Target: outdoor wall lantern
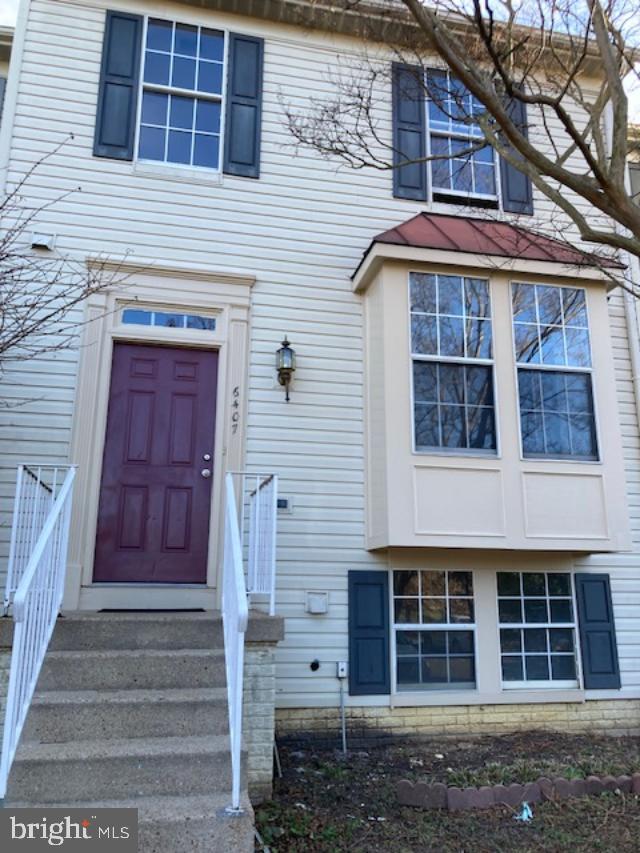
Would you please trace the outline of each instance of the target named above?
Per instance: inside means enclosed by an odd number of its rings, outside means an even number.
[[[279,383],[285,387],[286,393],[285,400],[289,403],[289,387],[292,376],[296,368],[296,355],[285,335],[282,345],[276,352],[276,367]]]

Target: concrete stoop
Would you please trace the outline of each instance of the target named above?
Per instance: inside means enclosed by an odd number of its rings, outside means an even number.
[[[229,803],[231,780],[224,661],[221,619],[214,613],[131,613],[69,614],[58,620],[10,777],[6,806],[129,807],[138,808],[140,853],[177,853],[188,852],[243,853],[254,850],[253,811],[245,792],[243,799],[244,815],[229,818],[223,811]]]

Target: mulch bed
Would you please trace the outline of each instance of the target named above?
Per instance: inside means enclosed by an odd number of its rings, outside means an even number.
[[[524,825],[513,818],[518,810],[503,806],[473,812],[424,811],[397,804],[396,783],[402,779],[467,787],[532,781],[541,776],[584,778],[591,775],[631,775],[640,769],[640,738],[577,736],[538,732],[455,740],[432,739],[398,740],[386,745],[351,750],[345,760],[339,750],[306,745],[279,745],[284,778],[275,781],[274,799],[256,808],[256,821],[263,843],[272,853],[330,851],[391,851],[395,853],[489,853],[583,851],[640,851],[640,799],[634,794],[606,793],[596,797],[534,804],[534,820]]]

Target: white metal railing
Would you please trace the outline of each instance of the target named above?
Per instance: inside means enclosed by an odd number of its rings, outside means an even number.
[[[225,481],[225,524],[223,562],[222,612],[224,637],[232,774],[232,801],[228,811],[240,813],[240,801],[243,693],[244,640],[248,621],[248,608],[238,516],[232,475],[227,473]]]
[[[244,645],[245,633],[248,621],[248,600],[251,595],[265,595],[269,597],[269,611],[272,616],[275,612],[275,572],[277,504],[277,476],[272,474],[251,474],[244,472],[229,472],[225,480],[225,527],[223,561],[222,617],[223,617],[231,750],[232,778],[232,801],[229,812],[240,812]],[[234,480],[239,485],[236,491]]]
[[[17,471],[15,499],[3,608],[6,615],[48,515],[62,486],[70,466],[49,466],[33,464],[20,464]]]
[[[13,611],[14,629],[0,766],[0,800],[5,797],[8,778],[42,665],[60,608],[63,594],[75,468],[69,467],[62,483],[53,485],[53,498],[48,507],[46,516],[30,553],[26,555],[19,549],[21,563],[14,562],[13,570],[18,572],[17,587],[13,596]],[[40,514],[33,507],[25,513],[17,494],[14,515],[14,532],[22,544],[20,522],[16,528],[15,519],[37,519],[35,526],[40,523]]]

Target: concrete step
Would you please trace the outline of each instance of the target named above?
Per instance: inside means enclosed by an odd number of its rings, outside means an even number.
[[[34,803],[63,802],[70,803],[87,800],[165,796],[220,793],[230,789],[231,778],[228,736],[218,735],[199,737],[166,737],[125,739],[54,744],[24,743],[19,748],[9,781],[8,802],[25,801]]]
[[[62,651],[49,651],[45,659],[38,683],[38,691],[59,690],[114,690],[134,688],[147,689],[222,687],[226,684],[224,653],[222,649],[145,649]]]
[[[149,798],[142,797],[131,800],[83,801],[72,804],[74,808],[92,809],[101,808],[138,808],[139,853],[222,853],[254,853],[253,811],[247,796],[242,799],[243,816],[231,817],[224,814],[224,809],[230,803],[227,794],[213,794],[174,797],[161,796]],[[11,804],[15,808],[39,805],[30,802]],[[46,804],[55,807],[69,808],[69,802]]]
[[[223,648],[222,622],[219,614],[204,612],[178,612],[128,611],[113,613],[83,613],[79,612],[65,613],[58,619],[49,648],[53,651],[72,650],[171,649],[206,649]]]
[[[228,734],[228,720],[226,688],[180,688],[167,690],[61,691],[37,692],[33,700],[22,738],[23,742],[58,743],[79,740],[89,741],[96,737],[102,740],[133,738],[219,735]]]

